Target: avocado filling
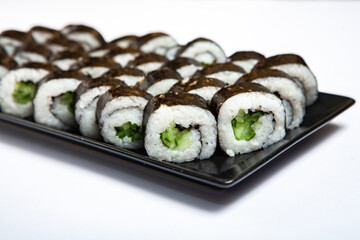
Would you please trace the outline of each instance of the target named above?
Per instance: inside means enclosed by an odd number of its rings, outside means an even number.
[[[235,137],[238,140],[244,140],[248,141],[252,139],[256,134],[255,135],[255,130],[261,127],[261,123],[257,121],[259,118],[265,114],[261,111],[251,112],[245,113],[244,110],[239,110],[238,114],[233,118],[231,122]]]
[[[171,122],[169,127],[163,132],[160,134],[160,138],[165,146],[170,149],[173,150],[178,150],[183,151],[190,147],[192,145],[191,136],[192,132],[191,134],[190,128],[185,128],[179,129],[181,128],[174,123],[176,122]]]
[[[55,98],[54,102],[55,102],[61,105],[66,106],[68,111],[72,113],[74,113],[74,93],[69,91]]]
[[[128,122],[119,127],[115,127],[116,132],[116,136],[121,139],[123,139],[125,136],[131,139],[131,143],[132,142],[135,140],[140,140],[141,138],[141,133],[140,126],[136,125],[138,124],[133,124],[130,122]]]
[[[24,82],[26,81],[22,81],[20,82],[16,82],[15,87],[13,94],[14,101],[18,104],[25,104],[32,101],[35,95],[35,93],[36,87],[34,83],[30,81]]]

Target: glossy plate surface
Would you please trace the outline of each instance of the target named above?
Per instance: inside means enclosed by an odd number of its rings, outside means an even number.
[[[353,99],[346,97],[323,93],[319,93],[319,98],[316,103],[306,109],[306,115],[304,121],[299,128],[287,132],[286,137],[281,141],[265,149],[259,150],[254,152],[233,157],[229,157],[218,148],[215,154],[209,159],[200,161],[198,160],[192,162],[179,164],[158,161],[147,156],[145,150],[133,151],[119,148],[103,142],[90,139],[76,134],[53,129],[41,125],[29,120],[20,119],[6,114],[0,113],[0,120],[31,129],[43,133],[86,146],[90,148],[117,156],[120,161],[128,160],[133,161],[164,171],[197,181],[220,188],[228,188],[238,183],[274,159],[279,155],[300,141],[324,126],[332,119],[341,113],[355,103]]]

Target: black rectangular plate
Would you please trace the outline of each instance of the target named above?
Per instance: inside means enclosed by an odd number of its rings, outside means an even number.
[[[281,141],[264,149],[260,150],[254,152],[233,157],[229,157],[218,148],[215,153],[210,159],[179,164],[159,161],[148,157],[144,149],[137,151],[132,151],[116,147],[112,145],[75,134],[54,129],[38,124],[32,121],[18,118],[6,114],[0,113],[0,120],[24,127],[69,141],[84,145],[90,148],[114,155],[118,157],[120,161],[126,160],[133,161],[161,170],[187,178],[220,188],[228,188],[235,185],[271,161],[301,140],[305,138],[324,126],[332,119],[344,111],[356,102],[351,98],[324,93],[319,93],[319,98],[316,103],[306,109],[306,115],[303,122],[299,128],[287,132],[286,137]]]

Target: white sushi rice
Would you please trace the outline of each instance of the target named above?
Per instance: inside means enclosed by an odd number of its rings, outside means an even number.
[[[1,65],[0,66],[0,82],[2,78],[6,75],[9,70],[9,69]]]
[[[12,38],[0,36],[0,47],[1,45],[9,56],[12,56],[16,49],[17,48],[22,46],[23,44],[22,42]]]
[[[75,32],[71,33],[65,34],[68,39],[71,40],[75,41],[81,44],[85,51],[89,51],[101,46],[102,43],[98,41],[96,37],[94,37],[91,33],[85,32]]]
[[[123,75],[119,76],[113,77],[124,82],[128,86],[135,86],[136,84],[145,80],[145,77],[143,76],[138,76],[126,75]]]
[[[124,39],[122,40],[118,40],[116,43],[117,46],[121,48],[129,48],[132,42],[132,40],[130,39]]]
[[[258,59],[247,59],[245,60],[238,60],[230,62],[233,63],[233,64],[238,66],[244,69],[246,73],[250,73],[254,67],[259,61]]]
[[[32,52],[20,51],[13,57],[14,61],[19,65],[23,65],[23,64],[31,62],[35,62],[46,63],[47,61],[47,60],[44,56],[37,53]]]
[[[143,117],[143,111],[148,101],[142,97],[134,96],[128,97],[120,97],[113,100],[106,104],[99,119],[100,132],[103,137],[104,141],[111,143],[117,146],[132,149],[137,149],[143,146],[143,139],[131,141],[131,138],[126,136],[122,139],[116,136],[116,131],[115,127],[119,127],[128,122],[131,122],[131,124],[137,124],[141,129]]]
[[[177,69],[176,70],[181,76],[184,79],[181,81],[186,82],[194,75],[194,74],[197,70],[201,70],[202,68],[201,66],[197,66],[192,64],[191,65],[187,65]]]
[[[60,59],[52,62],[52,64],[53,64],[58,67],[62,70],[64,71],[68,71],[72,65],[78,62],[78,60],[69,58],[67,59]]]
[[[53,34],[45,31],[37,31],[35,30],[31,32],[32,37],[35,41],[36,43],[40,44],[44,44],[45,42],[53,37]]]
[[[257,83],[267,88],[272,92],[278,92],[281,98],[287,101],[283,101],[285,109],[286,114],[287,128],[292,129],[299,126],[303,120],[303,118],[305,115],[305,96],[303,91],[301,87],[295,82],[290,80],[290,79],[278,77],[268,77],[264,78],[260,78],[253,81],[255,83]],[[288,103],[285,102],[288,101]]]
[[[306,106],[308,106],[312,104],[317,100],[318,94],[317,81],[314,75],[309,68],[301,64],[285,64],[271,67],[272,69],[276,69],[284,72],[291,76],[298,78],[303,85],[305,90],[306,98]]]
[[[89,55],[91,57],[103,57],[110,52],[110,49],[98,49],[100,50],[95,50],[90,52]]]
[[[165,57],[170,60],[172,60],[176,58],[176,55],[179,50],[182,47],[179,45],[175,45],[175,46],[168,48],[165,54]]]
[[[281,140],[285,135],[285,112],[281,100],[274,95],[269,93],[249,92],[251,93],[242,93],[229,98],[221,106],[218,116],[218,130],[220,147],[230,156],[251,152],[262,148]],[[242,140],[236,140],[231,122],[236,116],[239,110],[244,110],[247,114],[249,110],[253,112],[258,111],[263,111],[265,114],[257,120],[262,123],[260,128],[255,130],[255,135],[250,141]]]
[[[165,93],[169,91],[173,85],[177,83],[180,80],[174,79],[163,79],[163,80],[156,82],[149,87],[146,91],[152,95],[155,96],[159,94]]]
[[[226,56],[223,50],[216,44],[210,41],[197,41],[190,46],[185,49],[179,56],[182,57],[186,57],[194,59],[202,63],[204,63],[211,64],[215,62],[218,63],[222,63],[226,62]]]
[[[26,81],[30,81],[36,84],[38,82],[45,76],[50,72],[44,69],[26,68],[20,68],[13,70],[9,71],[2,79],[0,83],[0,101],[1,107],[3,112],[6,113],[23,118],[29,117],[33,115],[33,102],[31,101],[25,104],[19,104],[14,101],[13,94],[15,90],[15,86],[17,82]]]
[[[160,69],[163,65],[165,63],[161,62],[147,62],[149,63],[144,63],[137,66],[135,67],[138,68],[140,70],[141,70],[146,74],[147,74],[152,71],[154,71]]]
[[[124,54],[120,54],[113,56],[113,60],[119,64],[123,67],[125,67],[128,63],[136,58],[139,54],[137,53],[122,53]]]
[[[201,95],[199,96],[203,97],[209,104],[212,98],[215,94],[215,93],[221,89],[220,87],[210,86],[205,86],[207,87],[197,88],[199,89],[194,89],[190,91],[189,92],[189,93]]]
[[[82,94],[79,99],[76,103],[75,108],[75,119],[79,125],[79,129],[82,135],[96,139],[100,139],[101,138],[98,126],[96,122],[96,118],[95,114],[97,102],[100,95],[104,94],[104,93],[111,88],[108,86],[102,86],[93,88]]]
[[[215,78],[224,82],[230,85],[234,84],[240,77],[244,75],[243,73],[232,71],[222,71],[220,72],[219,72],[207,75],[206,77],[211,78]]]
[[[152,52],[161,55],[165,55],[167,50],[172,47],[177,46],[177,42],[172,37],[168,36],[164,35],[166,36],[160,36],[152,39],[141,45],[140,50],[145,53],[150,53]]]
[[[199,107],[183,105],[167,106],[163,105],[150,115],[146,128],[144,143],[148,155],[157,159],[180,163],[194,160],[195,158],[204,159],[208,158],[213,155],[216,147],[217,132],[216,127],[216,121],[213,115],[208,111]],[[183,151],[170,149],[165,146],[160,138],[160,134],[168,128],[173,121],[184,128],[188,128],[192,126],[199,125],[198,129],[191,128],[191,139],[192,145]]]
[[[97,78],[101,76],[105,73],[109,71],[110,69],[106,67],[98,66],[90,66],[88,67],[84,67],[80,69],[80,72],[86,75],[90,75],[92,79],[93,78]]]
[[[60,79],[53,79],[49,81],[42,84],[41,85],[38,90],[34,100],[34,120],[38,123],[45,125],[49,127],[55,128],[63,130],[69,130],[73,128],[75,124],[75,121],[71,119],[67,109],[66,110],[57,106],[52,107],[53,103],[53,98],[61,95],[67,92],[74,92],[82,81],[72,78],[62,78]],[[67,111],[65,115],[61,115],[64,113],[63,111]],[[61,116],[65,117],[58,117]]]

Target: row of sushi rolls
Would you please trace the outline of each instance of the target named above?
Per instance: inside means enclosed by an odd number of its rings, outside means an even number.
[[[14,30],[3,31],[0,35],[0,98],[1,112],[21,118],[29,119],[51,128],[65,131],[78,132],[91,139],[102,140],[121,148],[132,149],[145,148],[148,155],[158,160],[178,163],[210,158],[214,154],[217,144],[229,156],[247,153],[264,148],[283,139],[287,131],[299,127],[305,115],[305,108],[316,101],[318,94],[316,78],[302,58],[295,54],[284,54],[268,57],[253,51],[238,51],[228,57],[219,45],[210,39],[197,38],[184,45],[179,44],[172,36],[161,32],[154,32],[142,36],[128,35],[106,42],[100,33],[92,27],[72,24],[58,30],[36,25],[26,32]]]

